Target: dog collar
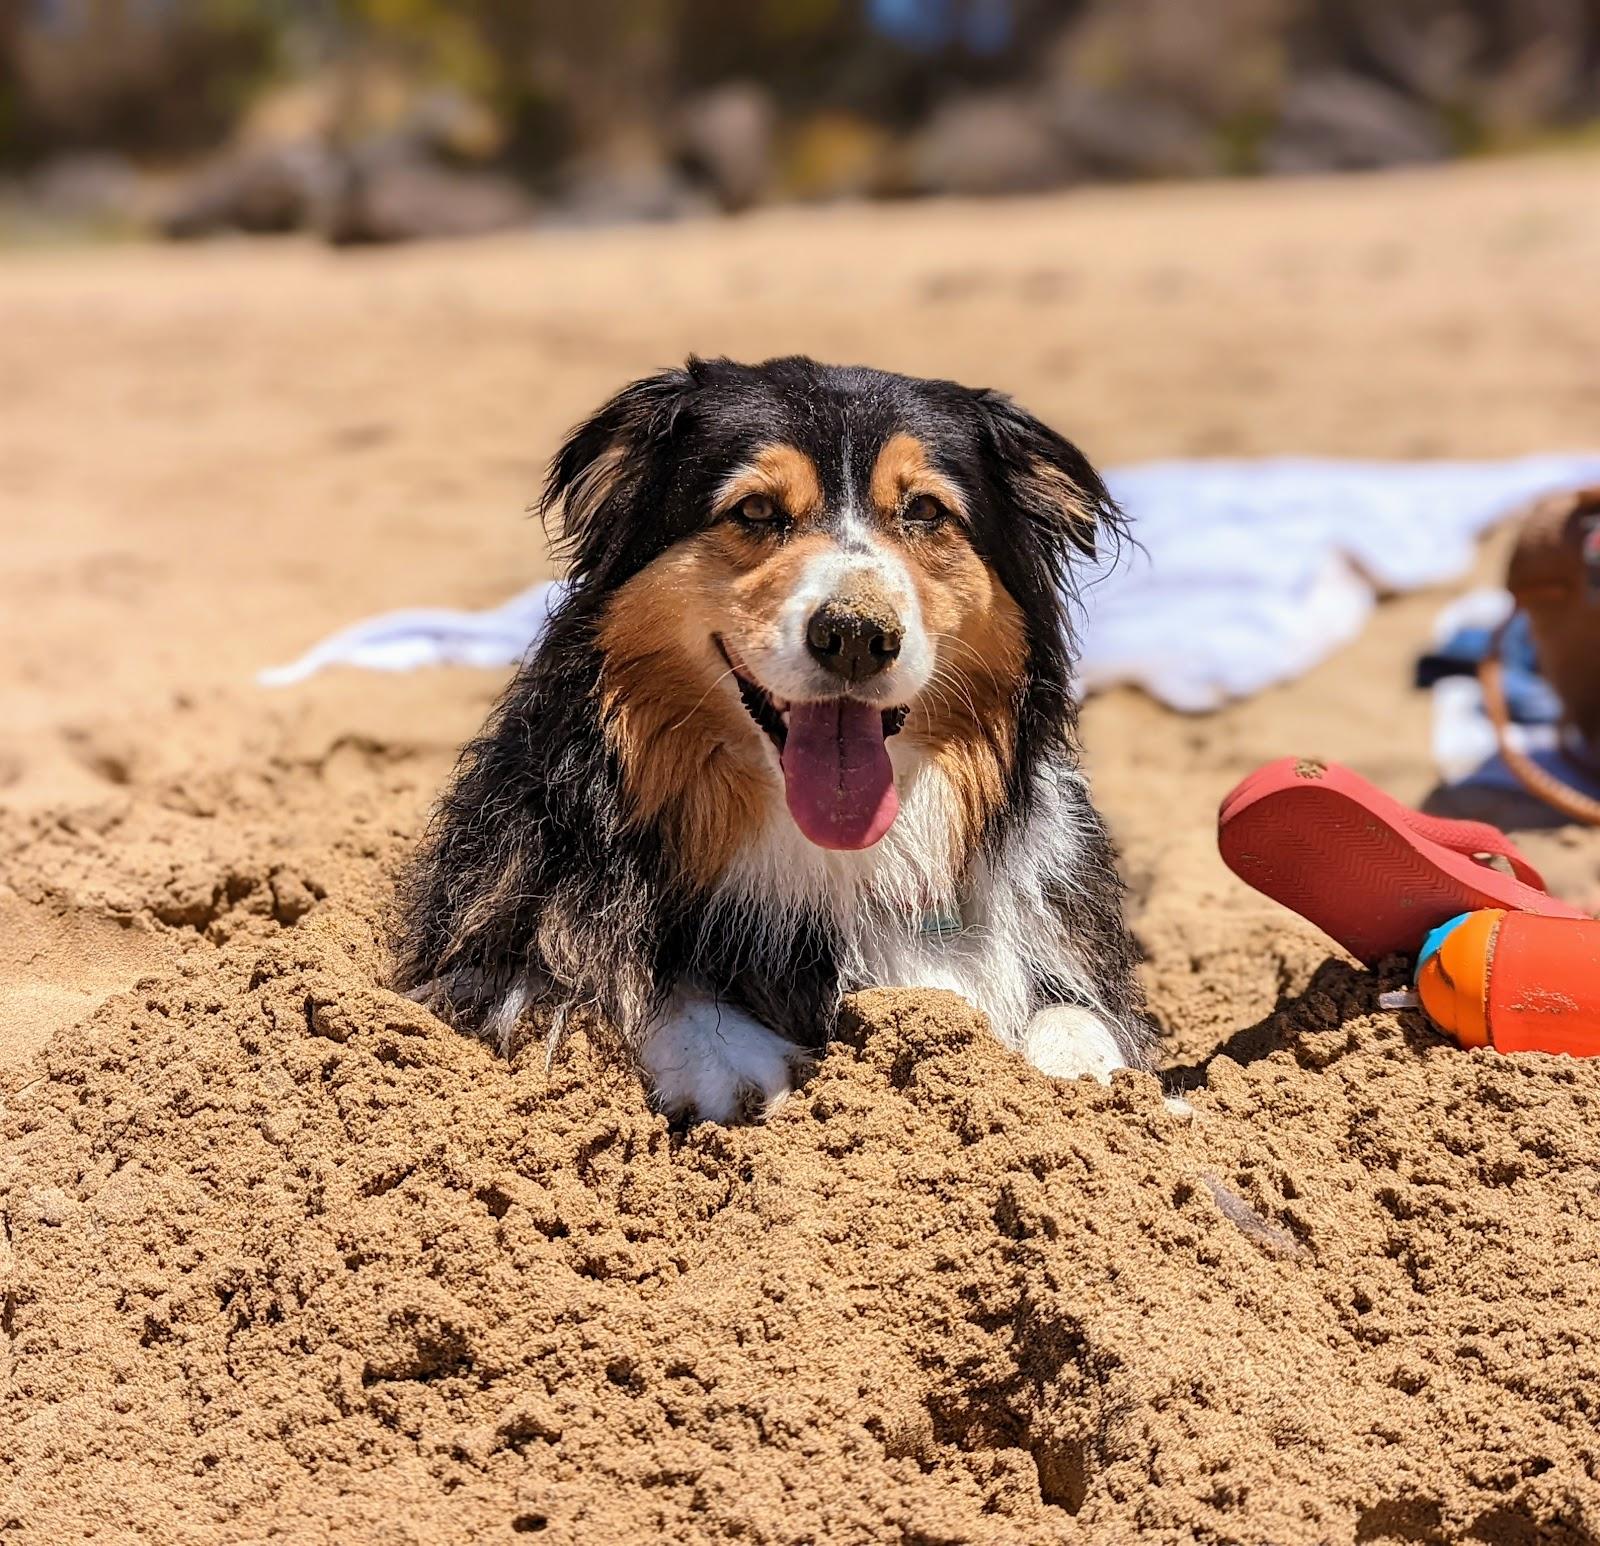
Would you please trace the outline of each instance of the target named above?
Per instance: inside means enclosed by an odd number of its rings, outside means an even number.
[[[965,926],[959,913],[948,908],[933,908],[923,914],[919,932],[924,936],[937,938],[942,942],[948,941],[961,933]]]

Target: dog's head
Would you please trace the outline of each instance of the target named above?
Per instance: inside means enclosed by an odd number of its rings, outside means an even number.
[[[544,507],[561,507],[576,608],[591,621],[601,656],[602,714],[639,819],[669,818],[692,866],[709,879],[782,786],[792,820],[814,845],[861,849],[880,840],[898,814],[897,775],[919,758],[936,760],[950,779],[968,842],[1005,799],[1021,736],[1063,734],[1070,709],[1067,604],[1073,560],[1090,555],[1120,519],[1099,477],[1075,446],[997,393],[790,358],[755,366],[701,360],[630,385],[571,435],[552,464]]]

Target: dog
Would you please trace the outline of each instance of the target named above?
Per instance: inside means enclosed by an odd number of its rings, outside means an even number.
[[[1052,1076],[1097,1076],[1148,1064],[1151,1042],[1112,844],[1080,772],[1071,605],[1080,568],[1125,529],[1100,475],[1077,447],[998,392],[791,357],[754,365],[702,358],[628,385],[569,436],[552,462],[540,510],[560,513],[570,588],[479,736],[466,747],[400,894],[396,982],[453,1024],[511,1046],[536,1008],[549,1015],[551,1051],[575,1014],[636,1063],[657,1106],[676,1119],[755,1120],[774,1108],[830,1036],[845,993],[876,985],[952,990],[984,1012],[998,1038]]]

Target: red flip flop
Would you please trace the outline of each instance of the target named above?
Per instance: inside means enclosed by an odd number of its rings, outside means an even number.
[[[1219,814],[1219,845],[1225,862],[1242,880],[1320,927],[1359,960],[1372,964],[1389,954],[1414,954],[1430,930],[1464,912],[1490,907],[1572,919],[1588,915],[1550,897],[1538,872],[1505,835],[1486,823],[1448,820],[1412,811],[1345,767],[1289,757],[1264,767],[1241,782],[1223,801]],[[1510,876],[1477,860],[1478,854],[1504,858],[1515,872]]]

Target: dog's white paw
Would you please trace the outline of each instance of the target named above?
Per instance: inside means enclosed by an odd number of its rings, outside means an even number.
[[[658,1107],[670,1116],[689,1116],[721,1123],[763,1120],[790,1091],[802,1054],[796,1046],[737,1008],[696,995],[676,994],[665,1016],[651,1032],[639,1055]]]
[[[1128,1065],[1112,1031],[1094,1011],[1084,1006],[1058,1005],[1039,1010],[1029,1022],[1022,1049],[1028,1061],[1043,1072],[1057,1078],[1092,1077],[1102,1083],[1109,1083],[1113,1072]]]

